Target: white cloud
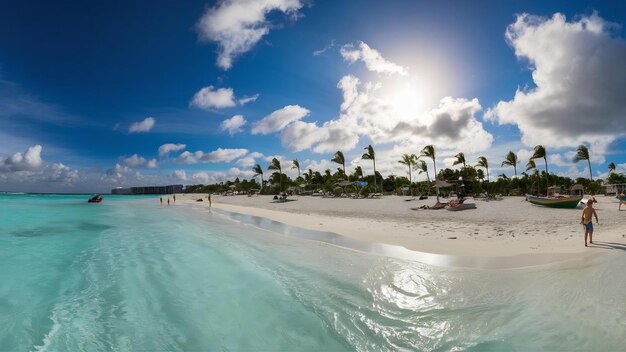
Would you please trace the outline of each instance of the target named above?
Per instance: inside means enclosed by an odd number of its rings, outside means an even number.
[[[364,42],[360,41],[356,47],[352,44],[344,45],[340,50],[340,52],[345,61],[352,63],[360,60],[364,62],[368,70],[379,73],[407,75],[407,70],[403,67],[392,62],[382,57],[382,55],[376,50],[371,48]]]
[[[219,67],[226,70],[232,67],[233,59],[253,48],[256,43],[270,31],[271,25],[267,18],[268,14],[276,11],[290,15],[294,18],[298,17],[298,11],[303,5],[300,0],[225,0],[209,8],[198,21],[197,28],[200,40],[216,42],[218,46],[218,54],[217,63]]]
[[[152,159],[148,160],[141,156],[137,154],[134,154],[129,157],[125,158],[122,159],[122,165],[129,167],[135,168],[140,167],[154,168],[158,167],[156,159]]]
[[[312,52],[313,56],[319,56],[323,54],[335,46],[335,41],[333,38],[330,43],[321,49],[319,49]]]
[[[626,134],[626,125],[623,121],[626,114],[626,100],[622,91],[626,84],[626,71],[623,67],[626,56],[626,41],[614,31],[615,25],[604,20],[596,14],[568,22],[564,15],[557,13],[551,18],[546,18],[522,14],[507,28],[506,37],[518,58],[528,60],[536,88],[518,90],[512,100],[500,102],[485,116],[502,124],[516,124],[522,133],[522,142],[527,145],[543,144],[548,147],[574,147],[582,143],[590,143],[597,156],[601,159],[609,143]]]
[[[184,144],[178,144],[169,143],[161,145],[158,149],[158,153],[160,157],[164,157],[168,155],[172,152],[176,152],[184,149],[187,146]]]
[[[258,99],[259,95],[260,94],[255,94],[251,96],[245,96],[242,98],[238,99],[239,104],[244,105],[250,102],[254,102]]]
[[[30,146],[24,153],[17,152],[11,156],[6,158],[0,157],[0,171],[13,171],[36,170],[40,168],[43,164],[43,161],[41,157],[42,147],[41,145]]]
[[[175,170],[173,174],[173,176],[181,180],[187,180],[187,175],[185,170]]]
[[[51,191],[49,182],[66,185],[73,185],[79,178],[79,172],[61,163],[50,163],[46,162],[40,157],[43,149],[42,145],[35,145],[30,147],[24,152],[17,152],[10,156],[6,157],[0,157],[0,184],[4,188],[8,187],[11,188],[15,187],[19,189],[28,186],[30,191],[37,189]]]
[[[298,152],[309,148],[313,145],[329,138],[329,133],[327,128],[319,128],[316,123],[308,123],[300,121],[295,121],[289,125],[282,131],[281,136],[282,145],[290,151],[294,152]]]
[[[137,154],[133,154],[133,155],[129,157],[122,160],[124,165],[130,167],[135,167],[142,166],[146,163],[146,159],[142,157]]]
[[[177,159],[180,163],[181,162],[189,164],[204,163],[229,162],[235,159],[239,158],[248,153],[248,149],[229,149],[217,148],[219,149],[206,153],[202,151],[197,151],[193,153],[186,151],[181,154]]]
[[[255,165],[256,163],[256,159],[262,158],[265,156],[261,153],[255,152],[252,152],[246,156],[237,160],[235,164],[242,167],[251,167]]]
[[[361,137],[366,137],[376,144],[398,143],[411,145],[416,149],[428,144],[434,144],[440,149],[449,149],[462,148],[466,153],[488,149],[493,140],[493,136],[484,130],[482,123],[475,116],[482,108],[478,100],[446,97],[440,100],[438,107],[418,113],[408,114],[404,111],[396,109],[393,103],[379,94],[384,87],[379,83],[369,83],[362,84],[358,78],[350,75],[342,78],[336,86],[343,92],[343,101],[340,107],[340,114],[338,118],[321,124],[298,121],[287,124],[282,131],[281,138],[283,146],[291,151],[298,151],[309,149],[317,153],[329,153],[339,150],[349,151],[357,146]]]
[[[220,123],[220,127],[222,131],[226,131],[231,135],[233,135],[239,132],[242,132],[243,130],[244,129],[240,128],[246,124],[246,119],[241,115],[235,115],[229,119],[223,120],[221,124]]]
[[[218,109],[223,108],[234,107],[236,104],[233,88],[222,88],[216,89],[212,86],[202,87],[195,95],[189,105],[192,106],[204,109],[216,108]]]
[[[309,110],[298,105],[289,105],[273,112],[269,115],[265,116],[264,118],[253,123],[252,134],[267,134],[280,131],[290,123],[297,121],[307,116],[310,112]]]
[[[130,127],[129,128],[129,133],[136,133],[147,132],[151,130],[154,126],[155,124],[155,119],[152,117],[148,117],[141,121],[132,123]]]

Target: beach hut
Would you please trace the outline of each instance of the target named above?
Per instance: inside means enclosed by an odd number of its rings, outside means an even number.
[[[547,191],[547,195],[550,196],[555,196],[560,195],[561,189],[561,188],[562,187],[554,185],[556,186],[552,186],[548,187]]]
[[[584,193],[584,187],[580,184],[574,184],[570,189],[570,195],[578,195],[582,196]]]

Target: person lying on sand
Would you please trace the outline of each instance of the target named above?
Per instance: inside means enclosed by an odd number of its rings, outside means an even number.
[[[598,219],[597,214],[593,206],[593,200],[590,199],[587,201],[587,205],[583,210],[581,218],[581,224],[583,224],[585,228],[585,246],[587,246],[587,235],[589,238],[589,244],[593,243],[592,242],[593,228],[592,216],[595,216],[596,224],[598,224]]]

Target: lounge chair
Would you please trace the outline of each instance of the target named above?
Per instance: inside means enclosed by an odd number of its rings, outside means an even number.
[[[454,205],[450,204],[446,207],[446,210],[453,211],[458,211],[471,209],[475,209],[477,208],[475,203],[459,203]]]
[[[449,203],[445,203],[437,202],[436,204],[432,206],[427,208],[427,209],[436,210],[445,208]]]

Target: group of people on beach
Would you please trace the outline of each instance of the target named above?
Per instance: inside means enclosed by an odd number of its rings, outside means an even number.
[[[167,205],[170,205],[170,197],[167,197],[166,202],[167,200]],[[173,195],[173,203],[177,202],[176,201],[176,195]],[[163,197],[160,197],[160,203],[162,206],[163,202]]]

